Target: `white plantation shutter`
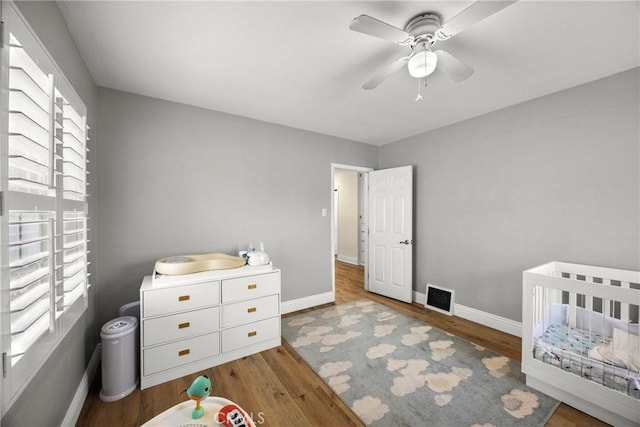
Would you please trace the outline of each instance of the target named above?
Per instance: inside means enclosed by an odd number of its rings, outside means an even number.
[[[84,201],[86,193],[86,128],[85,117],[80,116],[78,112],[70,105],[66,99],[62,98],[63,112],[63,125],[62,129],[63,135],[63,191],[65,199]]]
[[[0,100],[5,111],[0,120],[2,143],[0,147],[6,158],[0,165],[1,188],[3,197],[0,233],[2,245],[1,260],[2,353],[3,357],[2,414],[11,406],[73,324],[86,309],[88,284],[86,183],[87,141],[86,108],[37,39],[23,22],[13,4],[1,4],[5,21]]]
[[[86,218],[83,211],[67,211],[63,213],[63,228],[64,232],[63,243],[63,283],[62,290],[59,294],[62,298],[62,304],[58,306],[64,311],[70,307],[79,299],[86,295],[87,289],[87,261],[86,238]]]
[[[9,190],[20,191],[44,195],[51,195],[51,157],[50,153],[51,113],[51,95],[53,75],[48,75],[39,68],[14,36],[10,33],[9,62],[9,115],[8,168]]]
[[[45,73],[35,62],[15,36],[10,34],[9,50],[7,168],[7,187],[6,208],[8,212],[8,245],[10,336],[9,345],[4,358],[5,372],[14,367],[41,338],[52,330],[51,277],[52,239],[55,203],[55,190],[52,185],[51,122],[51,93],[53,86],[53,75]],[[38,205],[46,208],[39,210]]]
[[[51,293],[50,289],[51,275],[50,263],[51,253],[50,249],[52,216],[50,212],[27,212],[11,211],[9,215],[9,258],[10,272],[9,283],[10,291],[9,295],[11,319],[10,363],[12,367],[20,360],[30,347],[34,345],[40,337],[49,332],[51,325],[50,307]]]
[[[86,299],[89,285],[88,280],[87,219],[87,152],[88,128],[86,122],[86,108],[68,83],[62,81],[56,95],[56,105],[62,110],[55,114],[60,127],[56,129],[56,147],[61,165],[59,203],[61,207],[59,212],[58,233],[61,238],[60,247],[61,251],[55,255],[59,258],[56,264],[62,267],[61,279],[62,285],[57,287],[56,294],[59,299],[56,306],[58,314],[65,313],[80,301]]]

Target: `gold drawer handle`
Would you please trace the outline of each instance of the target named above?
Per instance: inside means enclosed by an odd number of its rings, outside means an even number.
[[[252,283],[248,285],[248,289],[250,290],[255,289],[257,288],[257,284],[256,283]]]
[[[256,331],[252,331],[248,333],[248,337],[252,337],[257,335],[257,332]]]
[[[179,329],[182,329],[190,327],[190,322],[183,322],[185,323],[180,323],[178,326]]]
[[[185,350],[180,350],[178,353],[178,354],[181,358],[181,356],[189,355],[190,353],[190,349],[183,349]]]
[[[256,307],[250,307],[252,308],[248,308],[247,311],[248,313],[252,313],[256,312]]]
[[[186,301],[190,300],[190,295],[182,295],[178,297],[178,301]]]

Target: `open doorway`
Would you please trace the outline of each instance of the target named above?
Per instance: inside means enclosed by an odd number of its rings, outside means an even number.
[[[361,177],[359,172],[350,170],[343,170],[337,169],[335,175],[334,200],[334,209],[336,220],[334,226],[334,251],[337,260],[355,265],[363,264],[364,260],[361,255],[361,240],[360,232],[361,224],[360,181]]]
[[[331,184],[332,192],[331,238],[332,244],[332,289],[335,297],[337,284],[344,283],[346,277],[352,283],[354,278],[366,288],[366,270],[368,237],[367,192],[368,172],[374,169],[348,165],[332,164],[332,180]]]

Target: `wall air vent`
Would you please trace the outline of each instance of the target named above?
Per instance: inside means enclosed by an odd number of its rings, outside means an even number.
[[[427,284],[425,304],[425,307],[448,315],[453,316],[454,298],[455,294],[454,290],[447,289],[429,284]]]

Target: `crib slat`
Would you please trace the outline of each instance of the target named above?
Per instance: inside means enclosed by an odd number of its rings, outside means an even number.
[[[589,311],[593,311],[593,297],[589,295],[585,295],[585,309]],[[586,276],[585,280],[590,283],[595,283],[592,276]]]
[[[544,321],[544,316],[543,295],[542,288],[539,286],[534,286],[534,314],[536,325]]]
[[[629,322],[631,321],[630,317],[629,304],[627,303],[621,302],[620,313],[620,319]],[[620,283],[622,288],[630,288],[630,282],[621,281]]]
[[[551,289],[545,288],[545,292],[548,296],[544,299],[546,304],[555,303],[562,303],[562,291],[557,289]],[[561,278],[563,277],[563,273],[560,271],[553,271],[551,274],[552,277]]]
[[[613,308],[612,306],[614,305],[612,300],[603,298],[602,302],[603,306],[602,308],[603,310],[603,314],[610,317],[612,316]],[[613,286],[612,281],[610,280],[603,280],[603,285],[606,286]]]
[[[575,329],[576,325],[577,309],[576,311],[577,303],[577,294],[573,292],[569,292],[569,301],[568,306],[569,312],[568,314],[569,326]]]
[[[603,299],[603,314],[610,317],[611,315],[611,300],[605,299]]]

